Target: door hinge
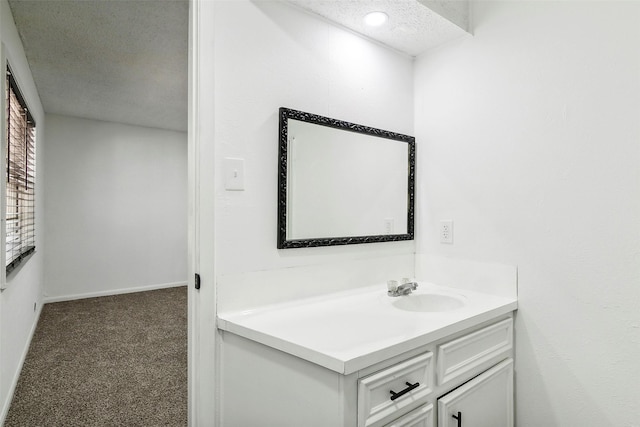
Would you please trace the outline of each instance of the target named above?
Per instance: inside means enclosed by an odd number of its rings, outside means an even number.
[[[194,283],[195,285],[195,289],[199,290],[201,286],[201,281],[200,276],[197,272],[195,275],[195,279]]]

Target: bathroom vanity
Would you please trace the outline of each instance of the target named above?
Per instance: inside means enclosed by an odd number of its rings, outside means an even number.
[[[218,313],[218,327],[222,332],[221,355],[222,426],[325,427],[375,427],[392,426],[451,427],[470,426],[507,427],[513,425],[513,312],[517,307],[517,299],[421,283],[419,289],[409,295],[393,298],[386,295],[386,288],[382,285],[310,299],[231,313]]]

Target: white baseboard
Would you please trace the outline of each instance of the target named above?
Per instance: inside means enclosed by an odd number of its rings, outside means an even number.
[[[169,283],[148,285],[136,287],[116,289],[103,291],[79,294],[56,296],[45,296],[43,302],[46,303],[50,303],[75,300],[98,297],[131,293],[155,290],[175,287],[186,286],[186,281],[184,282],[175,282]]]
[[[17,384],[33,338],[38,324],[42,308],[44,304],[40,304],[36,312],[33,323],[30,330],[29,335],[24,347],[16,370],[13,377],[8,391],[0,413],[0,426],[4,425],[5,420],[10,408]]]

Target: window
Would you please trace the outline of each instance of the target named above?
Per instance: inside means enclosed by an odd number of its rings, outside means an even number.
[[[12,271],[22,260],[35,251],[35,135],[36,131],[35,122],[28,109],[9,67],[7,67],[6,91],[7,121],[6,178],[6,273]]]

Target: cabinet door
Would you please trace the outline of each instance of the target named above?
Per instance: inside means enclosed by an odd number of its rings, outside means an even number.
[[[513,427],[513,359],[507,359],[477,377],[438,399],[438,427]]]

